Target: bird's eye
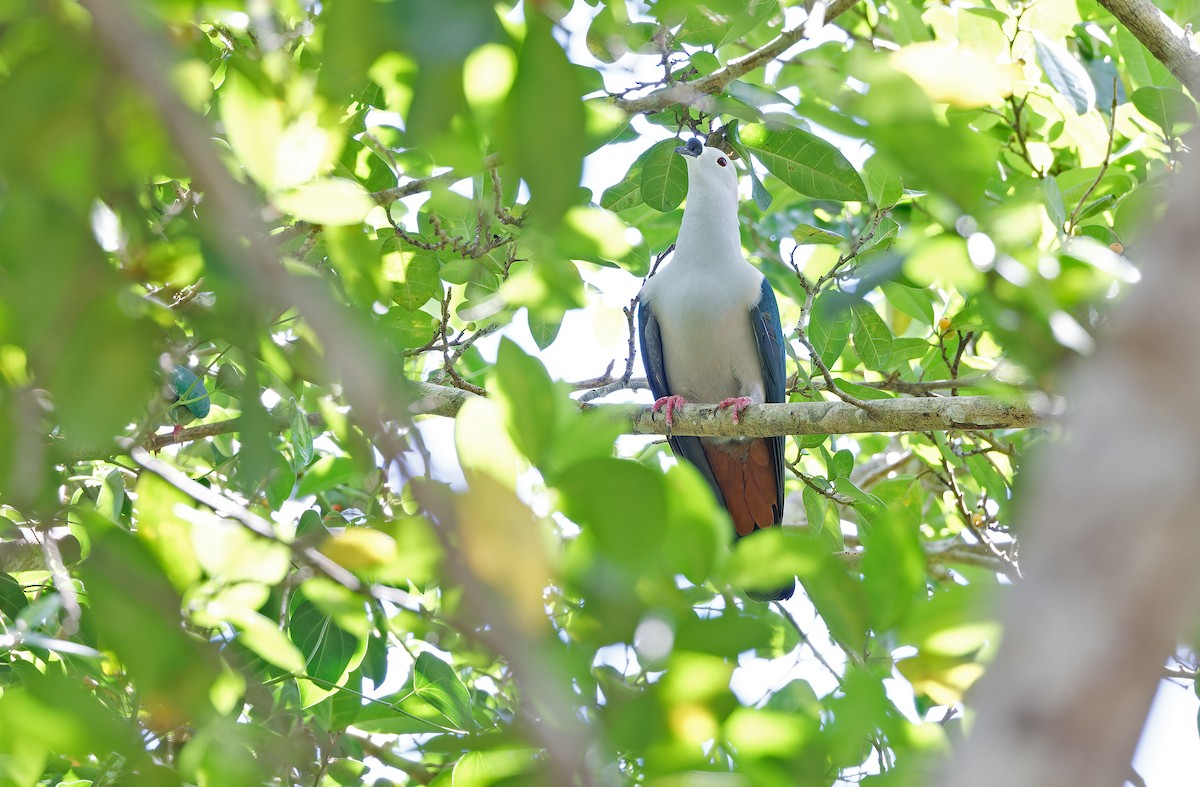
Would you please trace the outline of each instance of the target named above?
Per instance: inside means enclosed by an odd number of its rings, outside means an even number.
[[[719,157],[717,160],[718,165],[724,167],[728,164],[727,160],[723,157]]]

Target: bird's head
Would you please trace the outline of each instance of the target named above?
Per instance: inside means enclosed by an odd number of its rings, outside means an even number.
[[[694,137],[685,144],[677,147],[674,152],[683,156],[687,163],[689,178],[689,192],[696,188],[708,193],[726,195],[736,204],[738,197],[738,179],[732,158],[725,152],[717,148],[704,146],[699,139]]]

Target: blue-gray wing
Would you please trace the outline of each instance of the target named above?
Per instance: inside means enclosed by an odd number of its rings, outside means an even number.
[[[656,399],[672,395],[666,373],[663,349],[659,325],[650,303],[644,297],[639,300],[638,313],[640,347],[644,366],[652,393]],[[670,436],[668,441],[676,457],[682,457],[698,469],[709,485],[720,504],[725,507],[725,499],[714,477],[707,457],[698,438],[690,436]],[[776,323],[778,318],[776,309]]]
[[[786,401],[786,375],[782,328],[775,294],[764,275],[758,302],[751,309],[751,317],[764,383],[766,403],[781,403]],[[768,441],[773,461],[777,493],[776,524],[781,520],[783,508],[784,437],[769,437]]]

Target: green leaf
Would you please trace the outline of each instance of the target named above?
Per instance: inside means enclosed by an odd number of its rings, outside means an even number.
[[[309,465],[313,457],[313,440],[311,428],[306,415],[294,400],[291,405],[290,424],[293,465],[293,469],[297,471]]]
[[[195,505],[191,499],[159,477],[150,473],[141,473],[135,489],[137,497],[134,507],[138,537],[153,553],[176,589],[183,592],[200,578],[201,569],[192,545],[192,524],[179,511],[190,512]]]
[[[802,493],[802,501],[809,529],[812,535],[816,536],[821,534],[825,523],[825,516],[827,499],[809,486],[805,486]]]
[[[1096,95],[1094,86],[1086,70],[1065,48],[1050,39],[1040,31],[1034,30],[1034,43],[1039,62],[1052,85],[1067,99],[1077,114],[1084,114],[1094,108]]]
[[[326,178],[313,181],[278,195],[273,200],[277,207],[301,220],[323,225],[348,225],[361,223],[375,206],[375,202],[360,184],[352,180],[339,178]]]
[[[903,270],[908,279],[920,285],[928,286],[936,283],[954,288],[963,293],[972,293],[984,285],[984,276],[971,262],[965,239],[956,235],[948,233],[924,241],[904,260]]]
[[[724,35],[718,43],[718,47],[737,41],[747,35],[762,23],[779,12],[779,0],[737,0],[738,7]]]
[[[947,195],[970,213],[985,200],[989,182],[995,177],[1000,156],[1000,141],[991,135],[982,133],[971,125],[947,122],[948,118],[934,109],[928,95],[908,76],[893,68],[880,65],[865,76],[871,85],[866,95],[851,91],[845,94],[843,107],[865,121],[864,132],[867,140],[903,179],[903,186],[911,191],[927,189]]]
[[[850,163],[835,146],[821,138],[797,128],[781,128],[773,129],[761,124],[749,124],[740,129],[739,137],[743,144],[757,152],[759,158],[769,171],[795,191],[810,197],[846,201],[865,201],[868,195],[861,178]]]
[[[641,191],[640,170],[637,179],[625,179],[610,187],[603,192],[600,202],[601,207],[616,212],[622,211],[637,207],[644,202]]]
[[[491,787],[495,785],[529,783],[532,777],[518,779],[531,771],[540,761],[541,752],[535,749],[521,748],[513,749],[505,749],[477,750],[468,752],[455,763],[450,783],[452,787]]]
[[[526,15],[527,29],[518,57],[517,74],[507,101],[507,126],[501,140],[506,158],[517,169],[528,184],[531,197],[532,221],[544,227],[555,227],[569,207],[577,202],[586,140],[586,115],[578,75],[560,44],[554,39],[550,21],[540,13]]]
[[[1132,92],[1131,101],[1140,113],[1160,127],[1169,138],[1177,136],[1183,131],[1197,124],[1197,110],[1194,101],[1179,90],[1162,87],[1144,87]]]
[[[694,53],[690,56],[689,62],[697,71],[700,76],[705,76],[719,69],[721,64],[717,57],[711,52],[701,50]]]
[[[682,156],[674,152],[679,143],[678,139],[661,140],[650,148],[646,156],[641,172],[640,190],[642,198],[646,204],[658,211],[665,212],[676,208],[680,205],[687,193],[688,183],[686,164]]]
[[[925,557],[919,542],[918,531],[922,521],[922,507],[925,496],[920,483],[909,479],[886,479],[875,486],[874,492],[884,503],[884,507],[868,507],[861,509],[868,522],[860,531],[865,548],[862,565],[865,587],[870,598],[869,607],[872,625],[877,632],[890,628],[898,622],[925,587],[924,573]]]
[[[459,464],[466,470],[478,472],[504,482],[510,487],[515,486],[517,475],[524,466],[520,452],[512,437],[518,425],[511,425],[501,404],[491,399],[473,398],[467,400],[455,419],[454,432]],[[537,425],[529,427],[537,432]],[[532,443],[530,451],[537,445]]]
[[[893,4],[888,4],[889,11],[895,10],[897,18],[892,24],[896,43],[902,46],[917,42],[927,41],[931,39],[931,35],[921,12],[922,7],[917,4],[903,0],[899,0]]]
[[[889,362],[894,367],[912,360],[922,358],[929,350],[931,346],[927,340],[917,337],[901,337],[893,340]]]
[[[220,670],[216,650],[211,644],[195,637],[185,628],[181,613],[182,600],[147,547],[131,535],[115,527],[94,536],[92,552],[81,568],[100,647],[113,651],[143,694],[170,701],[173,708],[186,715],[203,713],[209,706],[209,691]]]
[[[324,612],[314,603],[299,593],[294,596],[288,623],[288,637],[303,656],[303,673],[317,680],[317,686],[322,689],[342,685],[349,672],[355,668],[365,652],[365,639],[338,626],[331,615]]]
[[[700,473],[685,463],[678,463],[665,474],[667,501],[666,531],[662,554],[672,573],[682,574],[695,585],[703,585],[711,576],[719,561],[723,558],[732,533],[728,522]]]
[[[769,644],[771,629],[762,617],[744,614],[732,610],[721,616],[702,618],[692,615],[685,618],[676,635],[675,650],[684,650],[730,658],[735,658],[741,653],[751,649],[764,648]]]
[[[856,384],[838,377],[834,377],[835,382],[840,390],[857,398],[865,400],[878,400],[896,398],[894,394],[875,388]]]
[[[263,95],[253,81],[235,69],[228,69],[219,94],[220,115],[230,146],[250,175],[266,189],[275,188],[277,152],[278,144],[284,128],[283,108],[281,103]]]
[[[325,455],[314,463],[303,475],[296,490],[296,496],[301,497],[326,491],[332,489],[338,485],[348,483],[357,477],[359,473],[356,463],[349,457]]]
[[[661,474],[630,460],[604,458],[580,461],[563,472],[557,483],[562,499],[563,512],[571,519],[589,530],[605,553],[623,564],[632,566],[657,562],[664,535],[661,527],[648,527],[646,523],[662,523],[667,513],[666,497]]]
[[[432,253],[423,250],[413,251],[400,251],[398,238],[390,238],[384,245],[384,277],[395,284],[392,300],[403,309],[415,311],[433,297],[442,295],[441,282],[439,276],[440,263]]]
[[[707,0],[706,2],[693,4],[687,11],[686,17],[677,33],[678,41],[691,46],[715,46],[722,40],[732,18],[736,0]]]
[[[769,528],[737,541],[728,567],[729,581],[736,586],[767,587],[781,587],[796,578],[818,574],[826,556],[812,539],[797,534],[785,532],[785,528]]]
[[[290,496],[295,484],[297,473],[292,464],[283,454],[272,451],[272,465],[268,471],[262,489],[268,505],[274,510],[278,510]]]
[[[41,777],[43,764],[49,765],[50,782],[61,785],[74,783],[59,778],[67,766],[46,762],[47,748],[55,755],[83,762],[102,752],[109,757],[136,758],[141,747],[132,729],[101,701],[101,694],[79,675],[69,675],[57,670],[44,674],[36,670],[21,672],[24,677],[17,685],[7,686],[0,707],[0,724],[6,732],[0,747],[4,760],[4,783],[8,785],[48,783]],[[165,784],[180,783],[177,776],[174,781],[164,780]],[[36,770],[26,771],[32,762]],[[28,773],[32,778],[21,778]]]
[[[388,336],[400,347],[405,349],[423,346],[433,339],[436,334],[439,323],[437,319],[422,311],[409,310],[398,306],[389,310],[381,320],[381,324],[387,332]]]
[[[9,574],[0,572],[0,612],[11,621],[28,605],[28,600],[20,584]]]
[[[889,281],[882,284],[881,288],[889,304],[901,312],[929,326],[934,325],[934,318],[933,299],[928,290],[904,285],[894,281]]]
[[[753,160],[748,153],[745,147],[740,143],[738,135],[738,120],[732,120],[727,126],[727,139],[730,145],[746,164],[752,184],[752,197],[759,210],[765,212],[773,202],[773,197],[761,181],[755,169]]]
[[[445,717],[439,710],[415,695],[408,689],[401,693],[364,706],[358,713],[354,723],[355,727],[371,733],[394,734],[462,733],[468,730],[449,727],[445,722]]]
[[[293,674],[303,674],[306,668],[306,658],[275,622],[252,610],[230,608],[228,619],[239,631],[238,641],[265,661]]]
[[[642,174],[647,161],[655,150],[655,146],[651,146],[642,152],[633,162],[620,182],[605,190],[601,198],[600,204],[603,208],[617,212],[632,209],[644,204],[641,190]]]
[[[872,306],[868,305],[860,305],[852,308],[854,323],[853,343],[856,351],[863,362],[870,370],[884,371],[890,360],[893,338],[890,330]]]
[[[455,671],[446,662],[427,652],[419,654],[414,664],[411,681],[412,690],[415,695],[439,711],[445,719],[447,726],[462,730],[472,729],[474,724],[469,693]]]
[[[903,183],[900,177],[887,163],[881,156],[873,156],[864,163],[864,175],[865,185],[872,202],[879,208],[885,208],[895,205],[903,196]]]
[[[114,522],[119,522],[126,499],[124,477],[121,469],[114,469],[106,475],[98,493],[96,507],[98,513]]]
[[[822,362],[829,368],[841,354],[849,339],[852,323],[852,315],[850,309],[846,307],[843,300],[838,298],[838,293],[827,291],[818,296],[811,311],[807,335]]]
[[[832,479],[843,478],[848,478],[853,470],[854,460],[853,453],[847,449],[841,449],[832,456],[829,469]]]
[[[327,226],[323,234],[330,263],[337,272],[345,288],[357,302],[370,305],[382,297],[381,289],[383,282],[380,274],[379,253],[376,242],[370,237],[361,224],[349,226]]]
[[[791,232],[792,237],[798,245],[835,245],[844,241],[845,237],[837,233],[807,224],[799,224]]]
[[[239,524],[214,517],[202,517],[193,520],[190,545],[201,568],[212,578],[222,584],[235,585],[239,583],[269,585],[280,582],[289,571],[291,554],[287,546],[251,533]],[[174,549],[187,548],[177,544]]]
[[[542,319],[531,314],[528,319],[530,331],[535,343],[543,351],[553,344],[559,334],[562,324],[562,319]]]
[[[1057,233],[1064,231],[1067,214],[1061,190],[1055,178],[1044,178],[1039,181],[1047,213]]]
[[[557,424],[557,394],[552,381],[541,362],[525,353],[508,337],[501,340],[494,370],[496,382],[497,401],[503,413],[509,434],[519,449],[535,465],[542,462],[553,442]]]
[[[752,198],[757,208],[761,211],[765,211],[769,209],[773,201],[773,197],[762,182],[757,173],[754,167],[753,160],[750,156],[743,154],[752,183]]]
[[[806,485],[801,496],[811,537],[817,538],[832,551],[839,551],[845,548],[837,503]]]

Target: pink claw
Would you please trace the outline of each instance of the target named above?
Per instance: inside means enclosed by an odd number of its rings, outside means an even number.
[[[742,396],[740,397],[733,397],[725,399],[717,405],[718,409],[733,408],[732,415],[732,420],[734,424],[739,424],[740,413],[754,402],[750,397]]]
[[[667,427],[673,426],[673,410],[680,408],[689,403],[682,396],[672,395],[657,399],[654,403],[652,411],[656,413],[661,409],[665,407],[665,416]]]

